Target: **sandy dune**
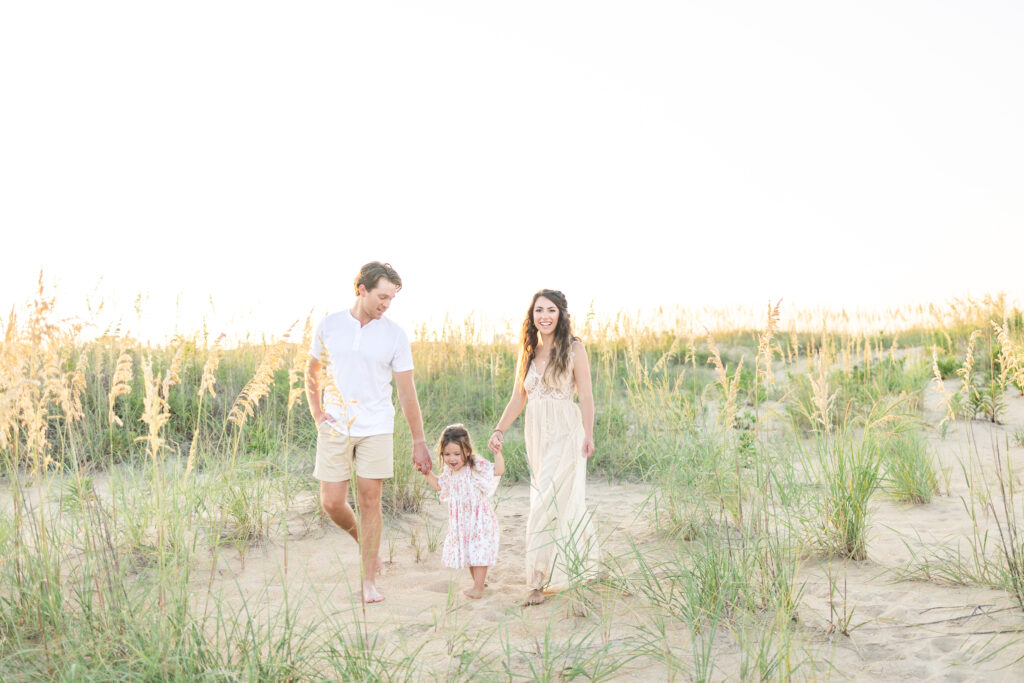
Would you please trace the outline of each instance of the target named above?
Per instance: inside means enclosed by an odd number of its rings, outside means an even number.
[[[972,526],[963,504],[968,492],[957,458],[967,452],[966,426],[941,437],[936,430],[929,438],[945,475],[933,503],[915,506],[897,503],[880,492],[874,499],[868,561],[842,562],[806,557],[798,573],[805,586],[796,629],[795,656],[808,660],[795,674],[800,678],[846,680],[1024,680],[1024,615],[1008,593],[978,586],[951,585],[938,575],[929,580],[897,581],[897,570],[907,567],[913,558],[957,549],[969,554]],[[614,653],[620,642],[622,659],[627,659],[636,627],[649,622],[643,599],[605,586],[591,590],[586,605],[559,595],[538,608],[519,607],[524,592],[523,551],[529,485],[521,483],[499,489],[496,508],[502,532],[500,561],[489,573],[486,597],[474,602],[460,593],[469,583],[468,573],[442,568],[439,550],[446,520],[445,508],[430,500],[421,515],[403,517],[388,526],[381,550],[387,565],[379,585],[387,601],[365,608],[366,628],[390,654],[415,652],[428,671],[442,678],[457,672],[462,651],[489,652],[521,673],[530,671],[528,658],[544,661],[545,640],[564,643],[572,638],[585,651]],[[285,576],[285,539],[277,538],[267,546],[248,550],[243,563],[231,549],[219,552],[213,591],[274,609],[287,585],[290,598],[300,593],[317,605],[312,611],[335,610],[340,622],[355,623],[365,614],[358,603],[358,563],[355,543],[331,525],[310,524],[317,502],[311,497],[292,510]],[[659,541],[649,524],[648,486],[590,480],[587,504],[594,510],[605,553],[628,558],[632,543],[656,555]],[[1009,433],[1010,457],[1018,468],[1024,466],[1024,450],[1013,444],[1012,434],[1024,424],[1024,400],[1010,392],[1006,425],[972,424],[978,459],[991,475],[993,442],[1005,453]],[[732,633],[722,630],[715,638],[715,678],[739,675],[741,652]],[[614,677],[630,680],[657,680],[669,676],[664,664],[642,656],[615,670]],[[668,626],[673,653],[685,661],[692,656],[687,629]],[[926,419],[937,424],[940,395],[930,388],[925,399]],[[849,636],[829,627],[845,614],[849,616]],[[201,570],[196,578],[196,593],[206,593],[206,578]]]

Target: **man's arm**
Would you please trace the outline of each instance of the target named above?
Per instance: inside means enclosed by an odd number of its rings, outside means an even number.
[[[307,402],[312,416],[316,425],[319,426],[327,416],[323,410],[321,398],[322,394],[320,386],[320,371],[323,367],[321,361],[315,357],[310,357],[306,368],[305,379],[305,383]]]
[[[412,457],[414,466],[419,472],[426,474],[432,470],[432,460],[425,439],[421,411],[418,401],[412,370],[394,373],[401,408],[410,430],[413,443],[413,450]]]

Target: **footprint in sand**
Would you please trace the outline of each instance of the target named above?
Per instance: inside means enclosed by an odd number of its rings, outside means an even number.
[[[443,593],[448,594],[450,586],[450,581],[440,581],[428,585],[423,588],[429,591],[439,593]]]
[[[431,626],[427,624],[407,624],[397,629],[395,633],[399,636],[405,638],[411,638],[427,632],[431,629]]]
[[[942,653],[948,653],[953,652],[959,649],[961,641],[959,639],[951,637],[933,639],[931,644],[934,649]]]
[[[506,622],[509,615],[507,611],[492,606],[491,608],[484,612],[481,616],[482,619],[489,622],[496,623]]]

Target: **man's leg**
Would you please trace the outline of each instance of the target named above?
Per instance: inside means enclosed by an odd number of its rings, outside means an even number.
[[[358,542],[358,535],[356,518],[347,498],[348,486],[352,476],[352,463],[353,455],[351,439],[334,431],[326,420],[317,427],[316,463],[314,469],[314,477],[320,480],[321,507],[330,519]]]
[[[320,481],[321,504],[324,511],[335,524],[348,533],[358,542],[359,538],[355,514],[348,502],[347,495],[348,481],[334,482],[328,482]]]
[[[363,585],[364,601],[368,603],[378,602],[384,599],[375,586],[375,580],[379,562],[379,550],[382,528],[382,515],[381,500],[383,480],[357,477],[357,498],[359,510],[359,531],[362,541],[360,545],[363,565]]]

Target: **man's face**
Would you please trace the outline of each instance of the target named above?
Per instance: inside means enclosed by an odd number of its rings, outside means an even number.
[[[391,282],[385,277],[381,277],[371,290],[367,291],[364,285],[360,285],[359,290],[360,307],[365,314],[372,319],[380,319],[388,309],[397,293],[398,289],[395,284]]]

